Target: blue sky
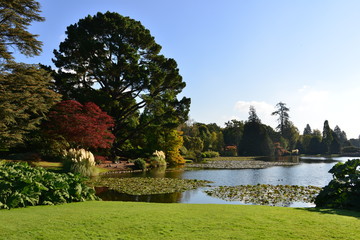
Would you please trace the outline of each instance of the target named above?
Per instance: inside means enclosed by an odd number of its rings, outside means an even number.
[[[254,105],[262,122],[274,127],[278,124],[271,114],[277,102],[285,102],[290,109],[290,117],[301,133],[308,122],[313,129],[322,129],[324,121],[328,120],[332,129],[337,125],[346,132],[349,138],[358,138],[360,131],[360,1],[290,0],[285,1],[275,0],[183,0],[179,1],[163,0],[64,0],[50,1],[40,0],[42,7],[42,16],[46,17],[46,22],[34,23],[28,30],[39,35],[44,44],[41,56],[29,58],[18,55],[16,60],[31,63],[52,64],[53,51],[65,37],[66,27],[89,15],[93,15],[98,12],[113,11],[140,21],[151,33],[162,47],[163,54],[176,60],[183,78],[187,85],[182,94],[192,99],[190,118],[197,122],[216,123],[221,126],[230,119],[247,120],[250,105]]]

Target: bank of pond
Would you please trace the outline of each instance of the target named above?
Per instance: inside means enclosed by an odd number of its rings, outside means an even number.
[[[133,201],[167,203],[201,203],[230,204],[263,205],[293,207],[315,207],[314,199],[321,189],[330,182],[332,176],[328,171],[338,162],[344,162],[349,159],[345,157],[328,158],[324,157],[301,157],[297,156],[278,159],[261,159],[242,161],[231,160],[219,161],[211,161],[201,164],[189,164],[184,167],[168,169],[153,169],[145,172],[123,173],[110,172],[94,179],[92,183],[101,199],[107,201]]]
[[[33,205],[48,205],[71,202],[100,199],[107,201],[123,201],[169,203],[178,203],[262,205],[292,207],[315,207],[314,201],[321,189],[329,183],[333,176],[329,172],[337,162],[345,162],[349,159],[345,157],[330,158],[318,157],[297,157],[279,159],[225,160],[210,161],[200,164],[189,164],[176,168],[155,168],[148,171],[124,172],[111,171],[89,179],[85,183],[79,175],[69,174],[58,174],[47,171],[43,168],[34,168],[22,163],[18,164],[11,163],[0,165],[0,185],[1,189],[0,198],[0,208],[12,208]]]

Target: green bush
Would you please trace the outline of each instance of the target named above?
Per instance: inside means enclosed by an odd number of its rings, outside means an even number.
[[[342,152],[345,153],[356,153],[360,151],[360,149],[356,147],[352,146],[345,146],[347,147],[343,147]]]
[[[144,159],[140,158],[139,158],[134,161],[134,165],[135,169],[142,170],[146,170],[146,161]]]
[[[7,162],[0,165],[0,209],[6,209],[38,205],[51,205],[74,202],[79,202],[89,200],[97,200],[94,189],[89,187],[85,183],[85,179],[79,175],[75,175],[71,173],[61,174],[48,171],[42,168],[35,168],[31,167],[26,163],[21,163]]]
[[[349,161],[342,163],[338,163],[328,172],[333,174],[333,178],[328,185],[323,188],[315,200],[316,207],[324,207],[346,209],[353,209],[360,210],[360,159],[347,160]]]
[[[217,152],[213,151],[205,151],[207,152],[202,152],[201,154],[203,159],[204,158],[213,158],[218,157],[221,155]]]

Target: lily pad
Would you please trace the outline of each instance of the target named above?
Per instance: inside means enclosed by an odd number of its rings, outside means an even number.
[[[107,187],[112,190],[132,195],[138,195],[161,194],[168,193],[181,192],[194,189],[201,187],[207,186],[211,182],[202,180],[184,179],[158,178],[146,178],[137,177],[133,178],[99,178],[90,182],[91,186],[102,187]]]
[[[252,203],[261,205],[280,206],[288,206],[294,202],[298,202],[313,203],[315,198],[320,192],[321,188],[313,186],[282,185],[273,185],[259,184],[257,185],[250,185],[228,186],[223,186],[217,187],[213,189],[204,191],[210,196],[215,197],[228,201],[241,201],[247,203]]]

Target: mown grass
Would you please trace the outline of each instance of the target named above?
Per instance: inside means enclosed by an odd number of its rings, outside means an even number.
[[[0,239],[158,239],[291,239],[360,239],[360,213],[348,211],[333,211],[313,209],[301,209],[274,207],[234,205],[168,204],[122,202],[84,202],[54,206],[40,206],[21,209],[4,210],[0,211]]]

